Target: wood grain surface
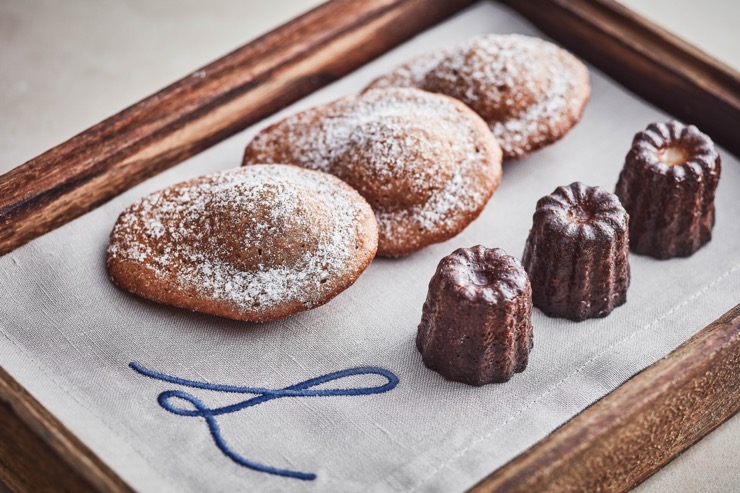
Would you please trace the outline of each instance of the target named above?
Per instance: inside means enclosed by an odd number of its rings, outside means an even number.
[[[336,80],[419,32],[470,4],[473,0],[336,0],[323,5],[268,34],[244,46],[0,177],[0,256],[100,205],[123,191],[247,127],[321,87]]]
[[[740,304],[664,358],[632,378],[613,392],[594,404],[550,435],[544,440],[484,480],[470,491],[476,493],[491,492],[626,491],[638,484],[740,410]]]
[[[613,0],[502,0],[526,17],[560,44],[582,57],[643,98],[685,122],[694,124],[735,155],[740,156],[740,73],[642,17]]]
[[[0,486],[3,482],[11,491],[24,492],[86,492],[91,491],[124,492],[132,491],[128,485],[123,481],[6,372],[0,367]]]

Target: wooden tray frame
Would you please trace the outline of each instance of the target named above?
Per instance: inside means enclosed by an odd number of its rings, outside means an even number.
[[[142,181],[228,137],[336,79],[471,4],[474,0],[335,0],[313,10],[233,52],[0,177],[0,256],[73,219]],[[664,358],[638,374],[480,483],[470,491],[559,491],[563,489],[625,491],[639,483],[740,410],[740,304]],[[740,154],[740,74],[611,0],[503,0],[562,45],[575,52],[647,100],[682,119],[697,124],[735,155]],[[99,491],[131,491],[131,487],[93,453],[0,366],[0,481],[12,490]]]

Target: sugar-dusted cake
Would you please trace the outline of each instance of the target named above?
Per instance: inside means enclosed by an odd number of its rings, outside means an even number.
[[[478,216],[500,182],[501,174],[501,150],[482,119],[458,100],[445,96],[408,88],[369,91],[358,97],[349,97],[293,115],[261,131],[245,149],[244,164],[285,162],[334,174],[356,189],[370,204],[376,215],[379,228],[378,255],[394,257],[407,255],[433,243],[444,241],[456,235]]]
[[[417,57],[371,83],[369,88],[414,87],[451,96],[463,102],[475,111],[486,121],[502,148],[506,159],[520,158],[563,137],[580,119],[590,95],[590,83],[585,65],[568,52],[551,43],[537,38],[514,34],[504,35],[490,34],[472,38],[455,46]]]
[[[377,246],[377,225],[370,206],[356,191],[332,175],[288,165],[263,165],[218,172],[180,183],[145,197],[128,207],[119,217],[110,236],[107,258],[107,268],[112,281],[121,288],[156,302],[229,318],[251,321],[273,320],[324,304],[353,283],[373,259]]]

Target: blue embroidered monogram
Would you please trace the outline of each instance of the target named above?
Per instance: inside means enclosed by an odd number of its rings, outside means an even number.
[[[277,468],[265,465],[246,459],[230,448],[224,439],[216,420],[216,416],[233,413],[275,399],[286,397],[314,397],[367,395],[383,393],[395,388],[399,381],[398,377],[390,371],[376,367],[358,367],[331,373],[304,381],[281,389],[274,389],[213,384],[185,379],[150,370],[135,362],[128,365],[139,374],[155,379],[187,387],[227,393],[252,394],[256,396],[228,406],[209,408],[201,400],[189,393],[179,390],[168,390],[160,393],[157,400],[160,406],[171,413],[181,416],[200,417],[205,420],[216,445],[223,454],[242,466],[258,471],[281,476],[304,480],[315,480],[316,474]],[[312,388],[329,382],[356,375],[378,375],[387,379],[387,383],[374,387],[339,388],[311,390]],[[192,409],[177,406],[172,402],[176,398],[190,403]]]

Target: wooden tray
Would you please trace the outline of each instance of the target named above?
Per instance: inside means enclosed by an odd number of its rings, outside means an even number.
[[[90,210],[136,184],[234,134],[338,78],[474,2],[470,0],[333,0],[235,51],[0,177],[0,256]],[[740,304],[667,356],[638,374],[474,487],[473,491],[626,490],[639,483],[740,410]],[[729,151],[740,156],[740,74],[610,0],[508,0],[504,1],[553,38],[647,100],[682,119],[696,123]],[[130,487],[0,367],[0,481],[17,490],[130,491]]]

